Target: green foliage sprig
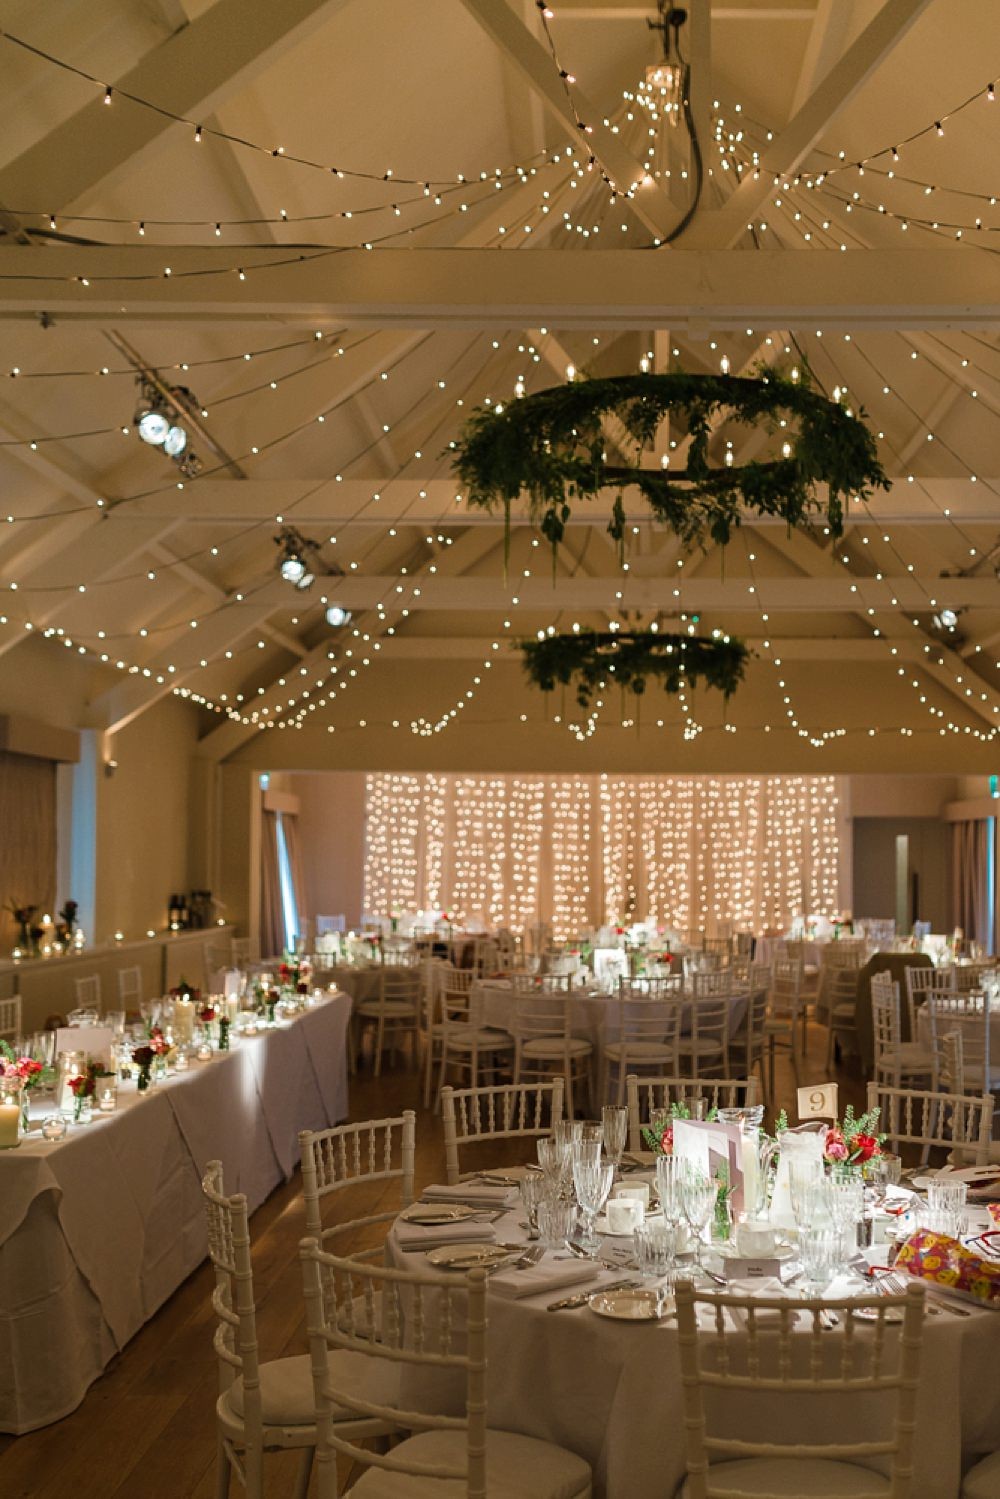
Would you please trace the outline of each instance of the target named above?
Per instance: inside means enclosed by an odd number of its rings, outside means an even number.
[[[588,709],[595,692],[614,685],[638,695],[645,691],[647,678],[657,679],[665,692],[676,693],[684,686],[695,687],[700,682],[731,695],[742,679],[749,651],[742,642],[727,636],[707,638],[651,632],[583,632],[552,635],[521,644],[525,669],[531,681],[546,692],[575,680],[578,705]]]
[[[510,505],[526,493],[532,518],[554,546],[561,542],[575,499],[590,500],[606,489],[619,491],[607,531],[621,544],[626,533],[622,490],[637,487],[656,518],[689,545],[727,544],[744,511],[783,518],[791,527],[821,516],[835,536],[842,532],[845,497],[889,486],[872,436],[859,413],[828,399],[811,385],[807,368],[797,381],[762,363],[748,376],[692,374],[681,371],[579,379],[513,401],[501,410],[480,407],[467,419],[452,462],[470,506],[491,511],[503,505],[509,525]],[[725,467],[711,467],[708,460],[712,426],[721,418],[781,435],[782,457]],[[643,454],[651,449],[660,425],[667,417],[690,438],[686,470],[679,472],[641,466]],[[615,416],[636,446],[633,461],[609,462],[603,420]]]

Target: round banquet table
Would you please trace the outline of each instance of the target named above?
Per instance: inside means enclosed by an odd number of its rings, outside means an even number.
[[[488,1425],[559,1444],[590,1462],[594,1473],[593,1499],[675,1499],[685,1475],[684,1418],[676,1321],[628,1323],[598,1317],[587,1307],[549,1313],[548,1302],[624,1278],[621,1271],[597,1271],[592,1281],[515,1299],[495,1294],[488,1295]],[[1000,1343],[1000,1311],[974,1310],[970,1316],[932,1315],[925,1320],[922,1370],[917,1403],[914,1459],[920,1499],[957,1499],[962,1468],[984,1453],[1000,1448],[1000,1383],[994,1376]],[[843,1432],[844,1402],[785,1396],[775,1413],[776,1439],[787,1441],[789,1426],[800,1423],[812,1441],[834,1440]],[[725,1423],[730,1434],[761,1435],[761,1421],[770,1419],[753,1393],[729,1399]],[[393,1231],[387,1243],[387,1262],[398,1268],[429,1269],[424,1253],[402,1250]],[[518,1206],[495,1223],[496,1241],[514,1243],[524,1239]],[[462,1410],[464,1383],[445,1388],[435,1381],[435,1400],[444,1397],[455,1414]],[[859,1438],[867,1416],[874,1420],[870,1396],[851,1411],[850,1436]],[[404,1385],[404,1400],[420,1397]],[[604,1247],[625,1242],[608,1239]]]

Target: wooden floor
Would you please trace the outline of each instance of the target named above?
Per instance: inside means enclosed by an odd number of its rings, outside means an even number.
[[[215,1492],[214,1403],[217,1387],[209,1304],[211,1277],[207,1265],[196,1271],[118,1356],[71,1417],[23,1437],[0,1436],[0,1496],[4,1499],[211,1499]],[[300,1274],[295,1251],[304,1229],[298,1176],[260,1207],[252,1221],[261,1359],[305,1352]],[[417,1075],[395,1069],[376,1080],[366,1074],[351,1080],[351,1119],[393,1116],[409,1106],[418,1110],[416,1168],[417,1187],[444,1178],[443,1140],[439,1119],[421,1109]],[[274,1454],[265,1463],[268,1499],[291,1495],[297,1457],[293,1454]],[[807,1062],[799,1064],[802,1083],[824,1080],[826,1031],[810,1026]],[[777,1082],[778,1101],[795,1117],[794,1082],[786,1053],[780,1055]],[[857,1073],[840,1069],[841,1105],[863,1103],[863,1086]],[[358,1215],[393,1202],[393,1185],[371,1189],[364,1202],[356,1198]]]

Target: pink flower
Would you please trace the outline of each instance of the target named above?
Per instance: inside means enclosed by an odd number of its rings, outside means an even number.
[[[827,1133],[824,1148],[825,1159],[832,1161],[847,1161],[849,1153],[841,1131],[835,1127],[831,1127]]]

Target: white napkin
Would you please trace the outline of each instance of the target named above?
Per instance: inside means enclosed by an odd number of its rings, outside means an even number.
[[[592,1263],[586,1263],[580,1260],[561,1262],[544,1259],[540,1262],[521,1269],[499,1270],[490,1278],[489,1288],[492,1293],[511,1299],[517,1299],[547,1292],[552,1293],[589,1281],[594,1281],[599,1268]],[[594,1286],[595,1291],[600,1289],[599,1285]]]
[[[782,1299],[790,1301],[797,1299],[793,1291],[785,1287],[781,1280],[772,1277],[761,1279],[735,1280],[729,1283],[729,1289],[734,1293],[741,1296],[759,1297],[763,1299]],[[777,1308],[755,1309],[754,1317],[755,1325],[781,1324],[782,1311]],[[747,1320],[747,1313],[741,1307],[739,1315]]]
[[[479,1222],[462,1222],[440,1225],[418,1225],[398,1219],[395,1228],[396,1239],[400,1249],[406,1252],[422,1252],[439,1245],[464,1242],[475,1243],[492,1243],[496,1241],[495,1231],[490,1224]]]
[[[461,1202],[500,1209],[512,1206],[518,1201],[518,1189],[492,1185],[476,1180],[470,1180],[452,1185],[435,1184],[427,1187],[421,1192],[421,1199],[426,1202]]]

